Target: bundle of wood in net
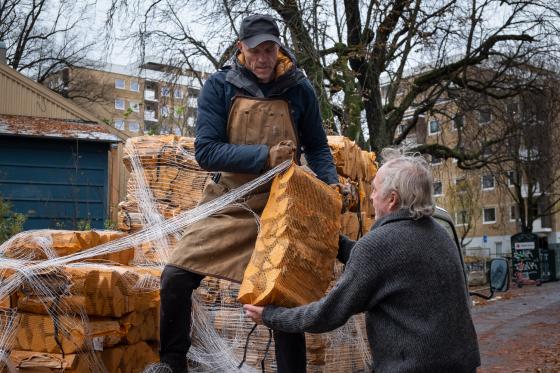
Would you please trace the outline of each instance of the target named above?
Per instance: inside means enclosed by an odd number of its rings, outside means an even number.
[[[183,137],[172,135],[160,135],[156,136],[138,136],[127,139],[126,146],[126,153],[123,159],[124,165],[129,171],[133,171],[133,162],[130,157],[137,156],[144,168],[155,168],[159,165],[165,164],[186,166],[194,169],[201,170],[198,164],[194,158],[194,138]]]
[[[368,371],[367,364],[371,362],[363,317],[359,315],[353,317],[342,327],[331,332],[319,334],[306,334],[307,360],[307,372],[312,373],[349,372],[363,372]],[[239,293],[240,285],[232,282],[206,277],[195,293],[210,317],[216,331],[227,343],[232,349],[237,361],[241,360],[245,352],[244,348],[247,336],[253,326],[253,322],[245,316],[243,311],[236,299]],[[246,353],[246,364],[260,370],[260,362],[264,359],[266,371],[276,372],[275,349],[273,340],[265,359],[265,352],[269,339],[268,329],[260,325],[253,333],[250,339]],[[338,263],[334,272],[335,278],[329,286],[332,287],[342,271],[342,265]],[[193,346],[204,343],[195,333],[193,337]]]
[[[131,174],[127,184],[127,190],[126,201],[120,203],[118,213],[118,228],[124,231],[135,232],[143,228],[146,220],[144,212],[139,204],[148,202],[139,200],[145,191],[140,190],[141,186],[145,186],[148,190],[156,211],[163,217],[167,219],[187,210],[194,208],[202,196],[203,189],[210,178],[210,174],[200,168],[194,157],[194,139],[170,135],[162,136],[144,136],[128,139],[125,149],[127,154],[123,159],[125,165]]]
[[[260,305],[265,304],[273,304],[291,307],[308,303],[321,298],[331,279],[332,268],[338,251],[338,239],[340,228],[340,221],[339,217],[342,205],[340,195],[327,185],[298,166],[292,165],[289,169],[275,178],[272,184],[270,196],[261,218],[261,225],[253,254],[245,272],[239,295],[240,302]]]
[[[129,345],[144,341],[158,341],[158,316],[157,309],[153,308],[145,311],[134,311],[120,318],[101,317],[94,317],[84,318],[74,315],[65,314],[54,317],[50,315],[44,315],[28,313],[20,313],[20,320],[16,335],[14,349],[39,352],[56,353],[72,353],[109,348],[118,345]]]
[[[41,294],[36,294],[34,289],[28,285],[18,291],[17,296],[17,306],[20,311],[42,314],[47,314],[47,310],[55,306],[64,312],[79,312],[84,311],[87,315],[119,317],[134,311],[144,311],[159,306],[159,293],[155,291],[145,291],[139,284],[159,281],[160,270],[143,267],[113,266],[81,263],[57,268],[38,275],[32,280],[41,284],[41,291],[50,290],[53,296],[45,297]]]
[[[55,258],[77,253],[114,240],[124,237],[127,233],[118,231],[106,230],[73,231],[69,230],[32,230],[34,231],[23,232],[9,240],[4,247],[4,251],[0,253],[4,257],[8,258],[28,260],[39,260]],[[130,248],[117,252],[98,255],[91,259],[93,259],[122,264],[128,264],[134,255],[134,248]]]
[[[14,363],[20,373],[89,373],[93,371],[92,364],[101,363],[104,371],[112,373],[133,373],[142,372],[146,366],[159,360],[157,355],[155,345],[144,342],[139,342],[132,345],[122,345],[96,352],[94,357],[87,353],[70,354],[42,353],[31,351],[24,351],[16,350],[12,351],[10,358]]]
[[[244,356],[246,339],[254,324],[251,320],[245,317],[243,309],[237,300],[240,285],[229,281],[207,277],[202,282],[200,287],[195,291],[195,295],[201,304],[209,318],[210,323],[217,333],[226,343],[235,357],[236,364],[240,362]],[[276,372],[276,364],[274,350],[274,342],[272,341],[265,359],[265,351],[269,341],[269,333],[267,327],[259,326],[252,334],[247,347],[245,365],[260,370],[263,358],[266,372]],[[192,336],[193,340],[193,346],[203,348],[205,345],[204,336],[198,335],[195,329]]]
[[[371,225],[374,212],[373,208],[369,199],[371,192],[371,183],[377,171],[377,166],[375,153],[362,150],[354,141],[342,136],[329,136],[328,141],[333,157],[339,177],[340,184],[351,184],[355,186],[358,191],[357,201],[349,206],[348,210],[356,214],[363,233],[367,232]],[[342,233],[349,236],[354,236],[354,225],[343,226]],[[346,222],[350,222],[349,218],[345,216]]]

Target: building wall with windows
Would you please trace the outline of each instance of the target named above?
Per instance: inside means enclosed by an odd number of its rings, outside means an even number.
[[[500,171],[487,167],[469,170],[462,169],[454,159],[443,159],[427,156],[432,167],[434,180],[434,193],[436,204],[447,209],[454,218],[459,236],[467,254],[493,256],[510,255],[510,237],[521,230],[518,207],[511,194],[514,190],[513,180],[518,177],[512,169],[508,169],[508,164],[501,164]],[[471,150],[478,151],[481,158],[489,157],[501,149],[485,148],[475,149],[480,139],[495,133],[505,125],[499,118],[504,118],[493,110],[498,106],[491,103],[467,110],[452,99],[442,98],[432,113],[425,115],[418,124],[419,129],[409,136],[408,142],[428,144],[441,144],[461,150],[457,144],[462,144]],[[548,217],[537,219],[533,225],[533,232],[552,243],[560,242],[560,220],[557,212]],[[560,137],[557,133],[544,135]],[[424,132],[424,137],[415,134]],[[397,128],[396,137],[401,133]],[[506,111],[514,110],[507,106]],[[407,125],[405,120],[400,126]],[[554,131],[560,131],[558,125]],[[551,167],[543,163],[543,167]],[[556,185],[557,192],[560,186]]]
[[[197,100],[201,86],[201,80],[207,78],[204,73],[186,73],[174,71],[169,67],[152,63],[148,63],[139,68],[127,66],[108,64],[95,68],[79,68],[65,69],[47,80],[46,84],[53,90],[61,92],[104,122],[109,124],[131,136],[147,134],[172,134],[186,136],[193,136],[197,111]]]

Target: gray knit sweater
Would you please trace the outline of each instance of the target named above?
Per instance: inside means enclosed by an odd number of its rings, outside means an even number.
[[[365,312],[368,339],[373,356],[373,365],[375,373],[422,372],[474,372],[480,361],[477,339],[470,313],[462,265],[456,246],[444,229],[431,216],[413,220],[407,211],[401,210],[388,215],[379,220],[363,238],[356,242],[345,238],[341,240],[341,260],[347,259],[345,271],[334,288],[322,299],[307,305],[290,309],[268,305],[263,312],[263,322],[271,328],[288,332],[304,332],[319,333],[332,330],[344,324],[352,315]]]

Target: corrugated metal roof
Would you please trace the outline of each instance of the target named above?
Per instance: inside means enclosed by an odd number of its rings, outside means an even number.
[[[9,115],[0,115],[0,134],[40,137],[48,137],[64,139],[76,139],[109,142],[119,142],[122,140],[112,133],[103,125],[91,122],[34,117]]]

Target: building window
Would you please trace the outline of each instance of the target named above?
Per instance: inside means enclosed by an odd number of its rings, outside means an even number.
[[[443,186],[441,181],[435,181],[433,184],[433,192],[434,196],[442,196],[443,194]]]
[[[114,127],[119,130],[124,130],[125,124],[124,120],[120,119],[116,119],[115,121],[114,119]]]
[[[195,118],[193,117],[188,117],[187,122],[188,126],[193,127],[194,127],[195,123]]]
[[[467,221],[469,220],[467,211],[463,210],[456,212],[455,217],[455,225],[465,225],[469,222]]]
[[[464,116],[462,115],[456,115],[453,119],[453,129],[456,130],[462,129],[464,125]]]
[[[508,171],[507,174],[507,184],[510,188],[511,187],[518,183],[518,180],[516,171]]]
[[[189,97],[187,102],[187,106],[194,108],[198,107],[197,106],[197,99],[198,98],[190,96],[192,97]]]
[[[140,125],[139,123],[135,121],[130,121],[132,122],[128,122],[128,128],[130,132],[132,132],[136,133],[140,131]]]
[[[134,101],[130,101],[129,104],[130,109],[134,112],[138,112],[140,111],[139,104],[138,102]]]
[[[493,150],[489,147],[485,147],[481,152],[481,158],[485,160],[487,160],[491,158],[493,154],[492,151]]]
[[[120,110],[124,110],[125,108],[125,101],[124,99],[116,98],[115,101],[115,109]]]
[[[479,120],[479,124],[486,124],[490,122],[492,118],[491,112],[490,109],[486,108],[484,109],[480,109],[478,112]]]
[[[115,88],[120,89],[125,89],[125,80],[121,79],[115,79]]]
[[[160,109],[160,113],[161,117],[165,117],[164,118],[169,116],[169,108],[166,106],[162,106]]]
[[[133,91],[138,92],[139,90],[139,82],[137,81],[131,81],[130,84],[130,90]]]
[[[496,255],[502,255],[503,253],[503,245],[501,241],[496,241],[495,244],[495,251]]]
[[[465,193],[467,190],[468,185],[465,177],[460,177],[455,179],[455,184],[457,192],[461,193]]]
[[[429,135],[433,135],[437,134],[441,132],[441,129],[440,124],[438,120],[430,120],[429,123]]]
[[[161,90],[161,95],[164,97],[169,97],[170,93],[170,92],[169,88],[165,87],[162,87]]]
[[[495,188],[495,179],[493,175],[484,175],[481,177],[482,189],[483,190],[491,190]]]
[[[517,204],[510,206],[510,222],[515,222],[519,221],[519,209]]]
[[[175,89],[174,92],[174,98],[178,99],[182,99],[183,97],[183,91],[180,89]]]
[[[491,207],[487,208],[483,208],[482,210],[483,224],[491,224],[496,223],[496,208],[494,207]]]

